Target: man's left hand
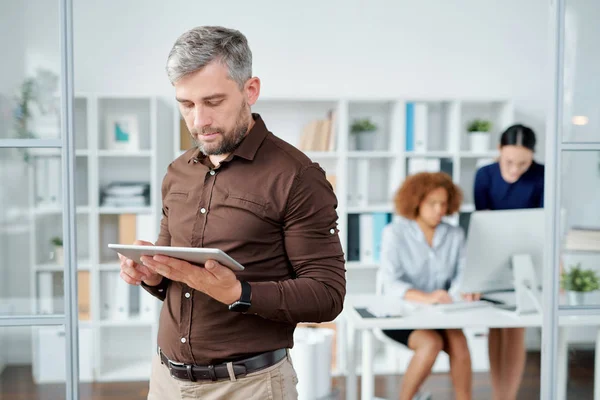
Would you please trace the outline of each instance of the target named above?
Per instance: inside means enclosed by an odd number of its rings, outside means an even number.
[[[179,259],[169,257],[167,256],[157,255],[153,257],[149,256],[140,257],[143,264],[153,271],[173,281],[181,282],[194,289],[202,292],[220,302],[228,305],[238,300],[241,296],[241,284],[233,272],[233,271],[214,260],[209,260],[204,264],[204,268]]]

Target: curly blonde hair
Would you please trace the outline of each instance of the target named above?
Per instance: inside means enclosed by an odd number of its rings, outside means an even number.
[[[431,173],[433,172],[422,172],[407,177],[396,193],[394,199],[394,203],[396,211],[399,215],[409,219],[416,219],[419,214],[419,206],[430,192],[441,187],[447,190],[448,196],[448,202],[447,215],[451,215],[459,210],[463,197],[462,191],[458,186],[454,184],[451,178],[448,174],[441,172]]]

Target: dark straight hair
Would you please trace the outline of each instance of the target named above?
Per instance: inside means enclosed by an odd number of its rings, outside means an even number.
[[[535,151],[536,139],[535,133],[532,129],[528,127],[523,125],[518,124],[508,127],[502,134],[500,140],[500,146],[502,147],[507,145],[511,145],[522,146],[532,151]]]

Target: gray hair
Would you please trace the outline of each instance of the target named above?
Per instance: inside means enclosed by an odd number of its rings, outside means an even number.
[[[184,76],[199,70],[214,61],[219,61],[228,67],[230,78],[236,82],[241,90],[245,83],[252,75],[252,54],[245,36],[239,31],[218,26],[200,26],[187,31],[177,39],[168,56],[166,70],[171,84],[175,83]]]

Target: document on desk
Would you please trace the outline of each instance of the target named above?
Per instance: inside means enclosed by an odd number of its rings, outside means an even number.
[[[388,303],[382,302],[384,303],[378,303],[370,306],[366,308],[369,313],[378,318],[401,317],[406,314],[404,308],[400,303],[396,304]]]

